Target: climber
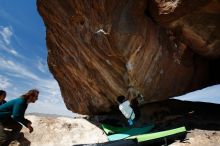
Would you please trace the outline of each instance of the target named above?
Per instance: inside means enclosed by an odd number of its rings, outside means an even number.
[[[129,86],[127,93],[127,97],[130,102],[131,107],[133,110],[135,114],[135,118],[134,120],[136,121],[140,118],[141,114],[139,107],[138,108],[139,103],[137,99],[138,98],[142,95],[138,94],[140,93],[136,91],[133,86]]]
[[[5,100],[6,96],[6,91],[2,90],[0,90],[0,105],[4,104],[5,103],[7,102]]]
[[[135,119],[135,115],[134,111],[131,107],[130,105],[130,101],[129,100],[125,100],[125,96],[119,96],[118,95],[117,100],[119,104],[119,109],[128,120],[128,123],[130,126],[133,125],[133,120]]]
[[[26,93],[18,98],[11,100],[1,105],[0,106],[0,145],[4,145],[10,141],[11,141],[16,138],[19,134],[20,130],[22,129],[22,125],[23,125],[28,128],[30,133],[33,132],[32,122],[24,118],[24,115],[29,103],[35,103],[35,102],[38,98],[39,91],[35,89],[32,90],[30,90]],[[10,135],[8,135],[7,136],[6,131],[4,131],[4,128],[10,129],[13,131],[10,131]]]

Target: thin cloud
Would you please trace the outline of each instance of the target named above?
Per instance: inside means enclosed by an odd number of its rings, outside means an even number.
[[[19,57],[23,57],[12,47],[11,46],[11,39],[13,35],[12,27],[10,26],[3,27],[5,26],[0,26],[0,48],[5,51],[9,53],[14,56]]]
[[[6,102],[7,101],[8,101],[18,97],[23,94],[22,91],[19,91],[21,90],[16,87],[15,86],[11,81],[11,85],[6,88],[3,89],[7,92]]]
[[[5,70],[5,72],[14,73],[15,75],[17,74],[23,76],[23,78],[29,78],[33,80],[39,80],[39,77],[32,72],[27,69],[26,68],[26,67],[18,63],[16,63],[11,60],[7,60],[2,57],[0,57],[0,68]]]
[[[9,22],[14,23],[22,27],[24,27],[24,24],[20,21],[19,20],[21,19],[18,19],[13,16],[4,10],[3,7],[0,7],[0,17],[2,17],[8,20]]]
[[[47,64],[42,62],[44,61],[42,59],[38,59],[37,63],[37,67],[42,73],[46,73],[47,71]]]
[[[0,75],[0,89],[6,90],[7,88],[12,86],[12,85],[9,79],[6,77],[2,75]]]
[[[42,98],[45,102],[49,103],[53,103],[55,104],[63,102],[62,99],[61,92],[60,94],[60,89],[57,82],[53,79],[42,79],[37,81],[36,80],[35,86],[36,84],[36,88],[38,88],[40,90]]]
[[[13,55],[14,56],[21,57],[16,50],[13,49],[7,46],[3,43],[4,42],[0,40],[0,48],[9,53]]]
[[[13,35],[12,28],[13,27],[6,27],[0,26],[0,34],[2,37],[5,43],[8,45],[10,44],[12,35]]]

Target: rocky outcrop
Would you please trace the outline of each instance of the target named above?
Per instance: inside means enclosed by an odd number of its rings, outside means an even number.
[[[190,1],[172,0],[150,0],[149,4],[149,10],[150,14],[155,21],[160,24],[173,30],[176,36],[179,36],[180,39],[197,53],[203,56],[211,58],[218,58],[220,55],[220,0],[194,0]]]
[[[204,56],[218,57],[219,32],[214,30],[219,30],[216,22],[218,6],[214,10],[208,9],[213,7],[211,2],[202,3],[198,7],[208,12],[203,15],[195,13],[183,17],[187,12],[176,11],[180,5],[183,10],[186,2],[179,1],[173,9],[166,15],[160,15],[158,7],[159,1],[154,2],[143,0],[136,1],[130,0],[51,0],[37,0],[38,10],[44,21],[46,28],[46,37],[48,52],[48,63],[50,70],[59,84],[66,105],[68,109],[81,114],[95,114],[112,110],[117,104],[116,97],[120,95],[128,95],[128,88],[133,89],[133,94],[138,94],[143,95],[143,103],[162,100],[175,96],[205,85],[209,79],[208,61],[194,53],[195,52]],[[205,28],[204,23],[200,24],[203,18],[209,20],[211,27]],[[194,0],[191,4],[196,6],[200,1]],[[193,20],[197,20],[192,25],[187,23]],[[192,10],[196,7],[189,5]],[[208,10],[215,11],[209,14]],[[218,3],[216,0],[212,2]]]

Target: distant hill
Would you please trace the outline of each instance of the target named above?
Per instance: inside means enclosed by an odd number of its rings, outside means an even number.
[[[39,113],[35,112],[33,113],[28,113],[25,115],[32,115],[42,117],[62,117],[75,118],[77,115],[74,116],[74,113],[72,117],[70,116],[65,115],[51,114]]]

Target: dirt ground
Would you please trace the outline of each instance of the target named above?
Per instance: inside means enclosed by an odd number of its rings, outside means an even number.
[[[204,130],[195,129],[193,130],[188,131],[186,138],[183,142],[181,142],[178,140],[175,142],[169,145],[172,146],[219,146],[220,144],[220,131],[216,131]]]

